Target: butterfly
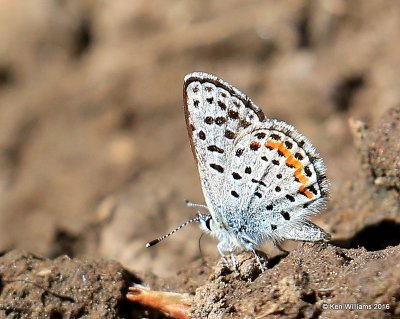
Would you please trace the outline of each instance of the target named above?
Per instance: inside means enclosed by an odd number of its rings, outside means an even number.
[[[323,209],[328,197],[329,185],[323,160],[309,140],[290,125],[282,121],[267,118],[259,107],[238,89],[214,75],[202,72],[194,72],[185,76],[183,89],[184,111],[191,147],[198,167],[200,179],[206,205],[188,204],[192,206],[204,207],[207,211],[206,215],[201,213],[168,234],[148,243],[148,247],[157,243],[191,222],[199,222],[202,229],[219,240],[217,247],[222,257],[231,256],[232,264],[236,269],[235,251],[252,251],[263,270],[263,266],[256,252],[256,248],[265,242],[270,241],[280,248],[279,243],[284,240],[313,241],[329,241],[330,235],[309,220]]]

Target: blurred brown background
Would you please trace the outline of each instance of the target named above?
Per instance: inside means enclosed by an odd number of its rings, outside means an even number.
[[[151,270],[161,275],[175,272],[189,262],[199,257],[198,241],[201,231],[192,225],[151,250],[143,248],[146,242],[165,233],[194,215],[196,211],[185,206],[184,199],[203,202],[197,171],[189,145],[182,108],[182,81],[185,74],[194,71],[206,71],[217,75],[241,89],[272,118],[282,119],[294,125],[311,140],[326,161],[332,185],[331,203],[327,212],[316,221],[340,240],[352,235],[346,227],[333,229],[330,213],[341,206],[343,190],[350,179],[357,178],[360,159],[356,152],[348,122],[349,118],[360,119],[373,126],[388,109],[400,104],[400,1],[351,1],[337,0],[315,1],[130,1],[0,0],[0,251],[21,248],[49,258],[63,254],[80,257],[113,258],[135,271]],[[202,246],[204,256],[217,256],[215,242],[204,238]]]

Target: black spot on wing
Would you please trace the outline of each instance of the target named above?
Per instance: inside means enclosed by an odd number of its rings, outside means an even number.
[[[238,148],[235,155],[238,157],[239,157],[243,154],[244,150],[243,148],[239,148],[239,150]]]
[[[295,200],[295,198],[291,195],[287,194],[289,195],[286,195],[286,197],[290,202],[294,202]]]
[[[318,192],[314,185],[312,185],[308,187],[309,192],[310,191],[315,195],[319,194],[318,193]]]
[[[260,143],[256,141],[252,141],[250,144],[250,149],[254,151],[258,150],[261,146],[261,144]]]
[[[295,168],[295,165],[293,163],[289,162],[290,163],[287,162],[285,163],[287,167],[291,168]]]
[[[304,169],[304,171],[307,177],[311,177],[312,176],[312,172],[309,166],[306,166]]]
[[[224,168],[220,165],[212,163],[211,165],[210,163],[210,167],[219,172],[219,173],[223,173],[224,172]]]
[[[285,211],[281,211],[280,213],[283,217],[285,220],[290,220],[290,214],[289,213]]]
[[[291,149],[293,146],[293,144],[289,141],[285,141],[284,143],[287,149]]]
[[[224,153],[224,150],[221,148],[215,145],[211,145],[207,147],[208,150],[212,152],[216,152],[221,154]]]
[[[235,172],[232,173],[233,178],[237,180],[242,179],[241,175]]]
[[[235,191],[231,191],[231,195],[237,198],[239,197],[239,194]]]
[[[226,130],[225,133],[225,137],[229,139],[234,139],[236,135],[235,133],[229,130]]]
[[[229,118],[233,119],[234,120],[238,119],[239,118],[239,114],[238,112],[233,110],[229,110],[228,113]]]
[[[222,110],[226,110],[226,108],[227,108],[225,103],[221,101],[219,101],[217,102],[219,106]]]
[[[202,131],[201,130],[198,134],[198,136],[201,140],[205,140],[206,138],[206,136],[204,132]]]
[[[242,128],[246,128],[252,124],[247,121],[242,119],[239,124]]]
[[[214,118],[210,116],[207,116],[204,120],[205,123],[209,125],[213,124],[214,122]]]
[[[277,134],[271,134],[271,138],[276,141],[277,141],[281,140],[281,136]]]
[[[298,152],[295,154],[295,158],[299,160],[302,160],[304,158],[302,154]]]
[[[224,117],[218,117],[215,119],[215,123],[220,126],[221,126],[226,122],[226,118]]]

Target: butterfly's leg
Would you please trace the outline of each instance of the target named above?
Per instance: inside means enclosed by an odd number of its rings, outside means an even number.
[[[235,272],[238,272],[238,268],[236,258],[234,253],[232,252],[230,253],[232,265]]]
[[[222,258],[223,258],[225,264],[229,269],[229,263],[224,252],[225,250],[225,246],[224,242],[220,242],[217,246],[218,251]]]
[[[222,257],[223,257],[224,261],[228,268],[231,268],[228,266],[230,266],[228,261],[226,257],[226,253],[228,253],[230,254],[232,266],[236,273],[237,272],[238,272],[237,264],[235,256],[233,253],[234,252],[234,248],[229,240],[222,240],[217,246],[219,252]]]
[[[261,271],[264,272],[265,270],[265,268],[258,255],[255,249],[256,245],[254,241],[252,238],[244,234],[242,234],[243,239],[247,242],[246,246],[245,247],[247,251],[251,251],[254,255],[259,265]]]
[[[265,270],[264,264],[261,262],[260,258],[256,252],[254,248],[250,250],[253,252],[253,253],[259,265],[261,271],[264,272]]]

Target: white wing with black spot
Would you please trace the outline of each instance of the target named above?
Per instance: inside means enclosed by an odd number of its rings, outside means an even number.
[[[196,72],[186,76],[184,82],[184,104],[186,121],[193,152],[198,165],[201,183],[207,206],[214,221],[219,228],[220,246],[230,249],[235,246],[248,249],[269,239],[276,242],[283,239],[308,240],[321,240],[329,238],[326,233],[308,220],[312,214],[317,213],[326,202],[329,186],[325,174],[325,168],[321,158],[307,138],[297,132],[295,128],[281,121],[265,119],[263,112],[246,96],[231,85],[212,75],[205,73]]]
[[[241,133],[237,138],[229,158],[228,169],[226,173],[229,180],[224,186],[224,197],[223,201],[231,213],[227,222],[245,233],[256,243],[260,243],[268,239],[275,241],[286,239],[296,239],[307,240],[307,238],[296,238],[296,229],[304,228],[305,222],[313,214],[319,211],[326,201],[328,190],[328,182],[325,175],[325,168],[321,158],[316,152],[310,141],[295,130],[295,128],[283,122],[275,120],[267,120],[263,123],[253,125]]]
[[[264,121],[264,113],[247,97],[234,87],[212,75],[200,72],[187,74],[184,80],[184,102],[185,116],[193,153],[197,162],[203,191],[208,208],[216,221],[221,218],[220,213],[222,202],[224,178],[226,173],[228,158],[231,154],[235,139],[245,128]]]

